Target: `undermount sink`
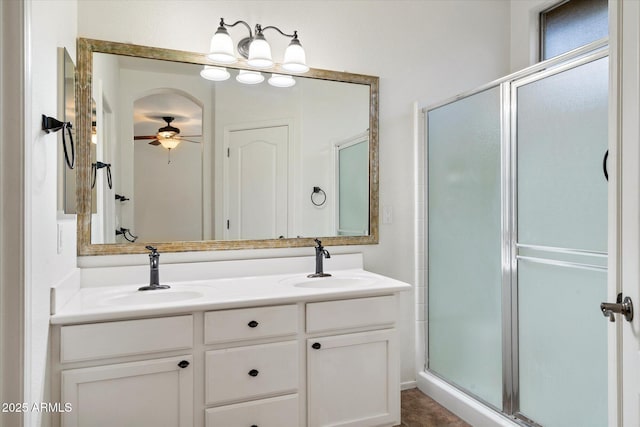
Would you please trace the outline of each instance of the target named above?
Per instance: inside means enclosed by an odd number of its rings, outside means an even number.
[[[140,291],[133,291],[107,298],[103,303],[107,305],[133,305],[156,304],[168,303],[181,301],[199,298],[203,296],[202,292],[195,291],[163,289],[158,290]]]
[[[374,281],[374,279],[370,277],[360,276],[338,277],[330,276],[328,277],[307,278],[309,277],[289,279],[285,282],[293,286],[303,288],[344,288],[366,286]]]

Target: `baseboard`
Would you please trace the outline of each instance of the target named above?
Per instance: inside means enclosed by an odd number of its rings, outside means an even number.
[[[408,381],[406,382],[402,382],[401,385],[401,389],[402,391],[416,388],[418,387],[417,382],[418,381]]]

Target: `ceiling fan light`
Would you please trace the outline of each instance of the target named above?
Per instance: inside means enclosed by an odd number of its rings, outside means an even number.
[[[172,131],[160,131],[159,133],[158,131],[157,138],[160,139],[168,139],[173,138],[176,134],[176,132]]]
[[[273,86],[277,87],[281,87],[285,88],[294,86],[296,82],[292,76],[288,75],[276,74],[272,74],[271,78],[269,78],[268,83]]]
[[[171,138],[159,138],[158,140],[163,147],[170,150],[175,148],[179,145],[181,141],[179,139]]]
[[[234,51],[233,42],[227,31],[224,27],[220,26],[212,37],[210,45],[210,50],[207,56],[212,61],[225,64],[231,64],[237,62],[237,58]]]
[[[310,69],[306,64],[306,56],[305,52],[296,36],[294,37],[285,51],[283,65],[282,63],[282,68],[286,70],[291,72],[302,73],[306,72]]]
[[[256,84],[260,83],[264,81],[264,77],[261,73],[256,71],[240,70],[236,78],[237,81],[244,84]]]
[[[224,67],[220,67],[205,65],[203,69],[200,73],[201,77],[202,77],[208,80],[215,81],[222,81],[226,80],[230,78],[230,73]]]
[[[258,68],[266,68],[271,67],[273,63],[270,46],[261,33],[258,33],[254,38],[250,45],[249,50],[249,56],[247,62],[249,65]]]

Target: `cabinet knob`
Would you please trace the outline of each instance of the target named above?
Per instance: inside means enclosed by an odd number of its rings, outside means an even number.
[[[187,360],[183,360],[179,362],[178,365],[181,368],[185,368],[190,365],[190,362],[186,361]]]
[[[249,327],[254,328],[258,326],[260,324],[257,321],[253,320],[248,323],[248,325]]]
[[[253,369],[248,372],[248,374],[253,377],[254,377],[258,376],[259,372],[258,370],[254,369]]]
[[[316,350],[321,348],[321,344],[318,342],[314,343],[313,343],[311,347]]]

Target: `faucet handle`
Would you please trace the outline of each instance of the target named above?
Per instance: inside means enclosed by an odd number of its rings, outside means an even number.
[[[317,238],[314,239],[314,240],[319,248],[322,248],[322,242]]]
[[[148,246],[145,246],[145,248],[153,253],[157,253],[157,248],[150,245],[146,245]]]

